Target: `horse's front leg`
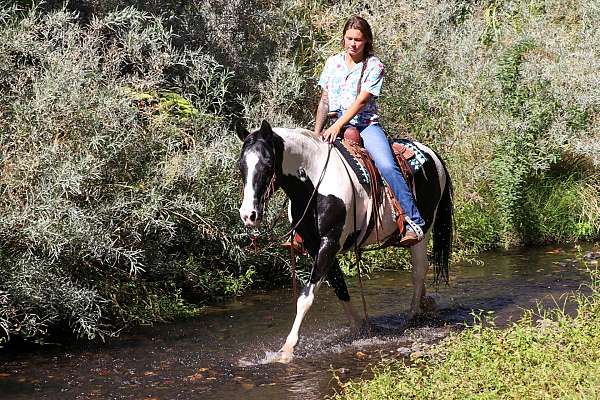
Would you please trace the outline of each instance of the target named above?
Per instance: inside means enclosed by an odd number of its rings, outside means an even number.
[[[429,234],[427,234],[424,239],[410,248],[413,267],[412,273],[413,289],[413,295],[409,314],[409,318],[412,318],[422,312],[422,302],[425,297],[426,291],[424,282],[429,265],[427,254],[427,245]]]
[[[286,341],[280,351],[281,355],[280,362],[289,362],[293,356],[293,351],[299,339],[299,332],[303,319],[313,303],[316,291],[325,275],[327,270],[339,248],[337,241],[323,238],[312,268],[310,279],[308,284],[303,290],[297,301],[297,313],[291,330],[287,337]]]

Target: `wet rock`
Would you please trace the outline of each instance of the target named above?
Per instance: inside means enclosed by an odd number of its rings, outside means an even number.
[[[567,267],[568,264],[565,262],[557,262],[553,263],[559,266],[565,268],[563,267]]]
[[[103,377],[108,376],[112,374],[112,371],[107,368],[100,368],[95,371],[98,376],[102,376]]]
[[[355,357],[360,360],[363,360],[369,357],[369,355],[363,352],[359,351],[358,350],[355,354]]]
[[[195,373],[195,374],[188,376],[184,379],[190,382],[197,382],[205,380],[205,376],[201,373]]]

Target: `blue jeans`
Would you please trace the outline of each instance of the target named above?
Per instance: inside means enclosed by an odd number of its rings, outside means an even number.
[[[366,149],[383,177],[392,189],[404,211],[411,220],[422,228],[425,224],[417,208],[412,194],[394,158],[390,145],[382,127],[378,124],[372,124],[367,126],[357,126]]]

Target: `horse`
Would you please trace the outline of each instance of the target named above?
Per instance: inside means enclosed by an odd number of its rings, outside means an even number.
[[[369,322],[361,319],[353,308],[343,274],[336,257],[337,252],[350,250],[359,240],[362,247],[379,243],[394,234],[397,228],[391,200],[385,195],[377,214],[376,228],[365,234],[366,226],[374,221],[369,217],[370,195],[358,181],[356,175],[348,172],[348,165],[339,153],[307,129],[273,128],[264,120],[260,128],[252,132],[239,125],[236,130],[239,138],[243,142],[238,162],[243,182],[243,197],[239,212],[245,227],[252,228],[259,227],[269,196],[280,187],[289,198],[288,215],[289,221],[303,240],[304,247],[313,260],[310,278],[297,299],[297,312],[291,329],[280,351],[280,362],[289,362],[299,338],[299,330],[304,317],[313,303],[317,289],[325,278],[331,285],[350,321],[358,328]],[[412,318],[422,312],[426,292],[424,282],[429,265],[427,247],[429,236],[433,236],[432,257],[438,272],[447,278],[449,259],[452,248],[453,222],[452,186],[445,164],[435,152],[421,143],[413,142],[427,157],[421,168],[414,176],[416,204],[425,222],[424,239],[411,247],[413,294],[408,317]]]

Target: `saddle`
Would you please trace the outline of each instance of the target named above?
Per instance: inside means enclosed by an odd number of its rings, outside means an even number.
[[[383,200],[383,190],[381,190],[381,185],[383,181],[381,176],[368,152],[364,149],[361,137],[359,132],[356,128],[351,126],[346,129],[343,133],[343,139],[334,143],[355,171],[363,187],[368,191],[373,202],[373,216],[377,222],[379,219],[378,211]],[[414,174],[409,161],[416,159],[416,155],[415,151],[406,145],[398,141],[393,141],[391,146],[395,159],[406,181],[410,191],[415,194],[414,181]],[[400,242],[405,233],[405,213],[392,190],[386,184],[385,189],[385,195],[388,196],[393,207],[397,228],[397,232],[386,241],[383,245],[410,246],[411,244],[402,245]],[[357,168],[357,160],[362,168]],[[366,174],[369,179],[364,179]]]
[[[380,219],[379,212],[384,195],[388,197],[393,208],[397,230],[383,243],[383,247],[391,246],[410,247],[413,243],[400,243],[406,232],[405,227],[404,211],[392,190],[387,185],[383,185],[383,180],[371,157],[365,149],[359,132],[355,127],[349,126],[340,136],[342,140],[335,140],[334,145],[342,155],[354,172],[360,183],[369,194],[372,201],[369,207],[370,220],[376,222],[368,226],[356,240],[360,245]],[[414,174],[426,160],[423,155],[416,152],[416,148],[409,140],[395,140],[390,144],[397,163],[408,185],[410,191],[415,195],[414,180]],[[306,254],[302,238],[296,233],[292,239],[281,245],[286,248],[292,248],[295,253]]]

